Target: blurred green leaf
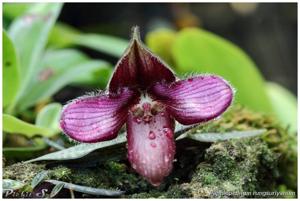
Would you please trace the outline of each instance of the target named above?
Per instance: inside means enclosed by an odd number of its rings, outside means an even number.
[[[149,48],[156,54],[162,58],[163,58],[165,62],[172,66],[174,68],[176,67],[174,66],[173,65],[173,60],[171,50],[176,38],[176,32],[172,30],[166,29],[159,29],[152,32],[149,32],[146,36],[146,43]]]
[[[206,31],[195,28],[188,28],[179,32],[174,43],[172,53],[177,68],[181,74],[196,72],[205,73],[213,73],[222,76],[227,80],[237,89],[236,97],[236,102],[246,106],[254,110],[264,112],[271,112],[272,108],[265,88],[263,78],[252,60],[239,48],[225,39]]]
[[[101,34],[89,34],[81,33],[77,30],[67,25],[61,23],[57,23],[54,27],[51,33],[49,41],[50,45],[56,47],[67,47],[73,45],[77,45],[93,49],[94,50],[109,54],[113,56],[120,57],[128,46],[128,41],[112,36],[105,35]]]
[[[74,42],[77,36],[81,34],[80,31],[66,24],[59,22],[58,21],[52,29],[50,33],[48,42],[51,47],[58,48],[63,48],[68,47],[74,45]]]
[[[45,69],[47,70],[53,69],[53,72],[60,72],[65,70],[70,69],[79,64],[84,62],[91,61],[86,55],[74,49],[55,49],[53,50],[47,50],[40,66],[41,68],[35,78],[35,82],[31,83],[33,87],[37,83],[38,76],[42,75]],[[98,87],[103,88],[105,87],[111,75],[113,68],[112,70],[111,64],[104,62],[106,65],[101,66],[97,69],[91,70],[86,70],[82,72],[72,79],[71,84],[90,86]],[[65,62],[60,62],[63,60]]]
[[[31,158],[36,157],[41,154],[42,154],[43,150],[44,150],[49,146],[40,138],[35,138],[30,140],[30,146],[8,147],[3,147],[3,154],[7,159],[20,160],[26,160]]]
[[[5,157],[6,158],[18,160],[25,160],[34,157],[36,157],[42,153],[45,148],[47,148],[47,144],[38,144],[40,145],[35,145],[28,147],[4,147],[3,150],[3,154]]]
[[[50,137],[53,136],[53,132],[51,130],[25,122],[13,116],[7,114],[3,114],[3,131],[8,133],[21,134],[22,134],[28,137],[32,137],[36,135],[41,135],[46,137]]]
[[[10,27],[8,32],[14,43],[16,47],[17,52],[20,57],[20,72],[22,76],[21,82],[21,86],[17,98],[19,102],[21,96],[25,96],[29,95],[26,92],[29,83],[37,65],[47,41],[49,32],[54,24],[58,16],[62,6],[62,4],[54,3],[41,3],[39,4],[30,4],[30,8],[26,11],[24,15],[14,20]]]
[[[37,75],[40,71],[49,67],[53,68],[56,72],[63,69],[70,68],[73,66],[85,61],[88,61],[89,59],[86,55],[77,50],[73,49],[58,49],[60,50],[54,49],[48,49],[44,54],[41,60],[41,65],[40,63]]]
[[[4,16],[11,19],[18,17],[26,12],[26,11],[30,6],[32,4],[26,3],[4,3],[3,6],[3,16]]]
[[[27,93],[21,100],[22,104],[19,105],[18,110],[21,111],[35,104],[40,101],[46,100],[65,86],[69,84],[74,82],[79,81],[96,73],[103,71],[110,70],[110,65],[106,62],[99,60],[88,60],[78,52],[74,50],[72,51],[61,50],[59,51],[51,52],[45,56],[45,62],[42,64],[43,68],[39,69],[40,70],[36,77],[33,78],[30,89]],[[105,73],[105,77],[97,77],[98,80],[104,79],[106,81],[109,79]]]
[[[273,107],[274,112],[277,118],[285,125],[290,126],[290,130],[293,134],[298,131],[297,130],[297,99],[293,94],[283,87],[278,84],[270,82],[267,82],[266,85],[267,91],[270,98],[271,103]]]
[[[2,64],[3,72],[3,108],[7,107],[13,103],[17,94],[19,87],[19,81],[20,77],[19,70],[18,60],[16,52],[14,45],[9,37],[6,33],[7,32],[3,31],[3,66]]]
[[[77,37],[76,38],[74,42],[75,44],[83,46],[102,52],[107,53],[114,56],[119,57],[123,54],[128,45],[128,42],[122,39],[120,39],[116,37],[104,35],[96,34],[82,34]]]
[[[56,133],[60,131],[59,126],[59,122],[60,114],[62,107],[62,105],[58,103],[51,103],[42,108],[42,110],[37,114],[36,123],[34,123],[38,126],[47,128],[51,129]]]

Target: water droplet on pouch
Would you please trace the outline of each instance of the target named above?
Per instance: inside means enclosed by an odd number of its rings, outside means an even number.
[[[156,187],[160,185],[162,183],[160,182],[151,182],[152,185]]]
[[[164,127],[163,130],[164,134],[169,138],[172,138],[172,130],[170,128],[166,127]]]
[[[133,163],[132,166],[133,169],[136,169],[137,167],[135,163]]]
[[[169,161],[169,159],[166,155],[164,158],[165,163],[168,163]]]
[[[155,133],[152,131],[150,131],[148,135],[148,137],[150,140],[154,140],[156,137]]]
[[[155,148],[156,147],[157,147],[156,143],[152,142],[150,143],[151,147]]]
[[[134,119],[135,122],[139,124],[142,122],[142,119],[138,117]]]

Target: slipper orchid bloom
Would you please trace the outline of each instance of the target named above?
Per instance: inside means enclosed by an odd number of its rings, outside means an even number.
[[[186,125],[195,124],[211,120],[221,115],[231,104],[233,97],[233,89],[223,78],[213,75],[201,75],[182,80],[177,79],[175,75],[167,65],[147,49],[140,39],[138,28],[134,27],[133,36],[129,46],[122,57],[117,64],[111,79],[106,93],[90,96],[84,96],[72,101],[64,107],[61,116],[60,125],[64,133],[76,141],[88,143],[93,143],[116,138],[121,127],[126,123],[127,132],[128,154],[128,158],[133,169],[148,180],[152,185],[156,186],[160,185],[163,180],[172,170],[175,151],[174,130],[175,120],[182,124]]]

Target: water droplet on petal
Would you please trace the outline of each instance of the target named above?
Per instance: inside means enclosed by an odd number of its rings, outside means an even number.
[[[166,113],[162,112],[159,114],[164,117],[166,115],[164,114]]]
[[[156,137],[155,133],[152,131],[150,131],[148,137],[150,140],[154,140]]]

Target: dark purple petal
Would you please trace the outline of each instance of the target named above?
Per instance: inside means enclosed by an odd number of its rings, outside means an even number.
[[[175,151],[175,144],[173,135],[174,127],[174,120],[170,117],[166,111],[162,111],[153,116],[150,122],[140,121],[130,113],[127,122],[128,155],[128,158],[130,162],[132,167],[140,174],[146,178],[152,185],[156,186],[160,185],[163,180],[171,171],[173,166],[173,162]]]
[[[96,96],[84,97],[77,99],[66,105],[64,108],[61,116],[60,125],[64,132],[73,139],[77,141],[84,142],[97,142],[111,139],[116,137],[119,130],[125,122],[127,117],[128,109],[129,104],[133,104],[137,94],[127,89],[124,89],[116,95],[100,95]]]
[[[167,105],[167,109],[174,118],[179,122],[183,124],[191,124],[203,122],[213,119],[217,117],[223,113],[230,105],[233,99],[233,89],[225,80],[220,77],[212,75],[206,75],[204,76],[199,76],[191,78],[184,80],[178,81],[170,85],[166,84],[157,84],[153,86],[150,92],[157,100]]]
[[[122,57],[118,62],[115,68],[115,70],[109,84],[109,92],[115,92],[121,87],[137,87],[141,89],[145,89],[154,83],[162,81],[169,82],[175,81],[175,77],[172,71],[156,56],[151,53],[140,40],[139,31],[137,27],[135,27],[132,39],[127,49]]]

